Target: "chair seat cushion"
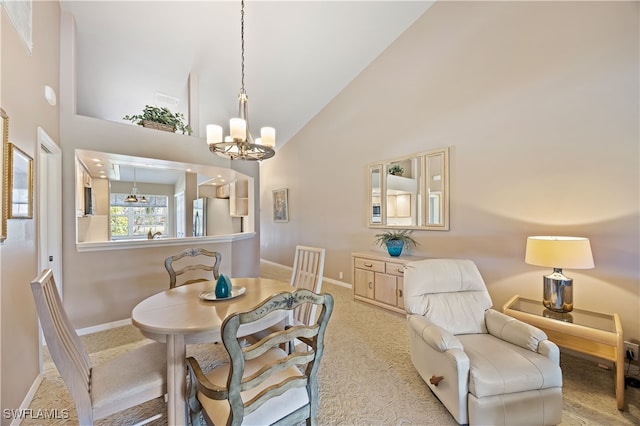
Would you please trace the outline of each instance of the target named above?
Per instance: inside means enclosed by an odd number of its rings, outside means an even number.
[[[469,392],[479,398],[489,396],[556,387],[562,387],[562,375],[559,365],[547,357],[527,349],[512,344],[488,334],[456,335],[462,343],[470,362]]]
[[[259,425],[272,424],[288,414],[308,404],[309,398],[305,387],[296,387],[286,391],[281,395],[268,400],[254,412],[244,417],[243,424],[252,425]],[[230,410],[228,400],[212,400],[198,392],[198,399],[207,415],[214,424],[226,425]],[[245,376],[253,374],[263,366],[275,362],[279,359],[288,356],[285,352],[278,348],[272,348],[262,355],[252,360],[247,361],[245,365]],[[265,388],[292,376],[301,376],[299,370],[294,366],[273,375],[260,385],[250,390],[241,393],[243,401],[249,400]],[[215,368],[206,375],[213,384],[222,387],[226,387],[230,364],[226,363]]]
[[[163,396],[166,392],[166,376],[167,368],[166,355],[167,351],[166,344],[154,342],[143,345],[92,368],[92,384],[91,395],[95,419],[99,419],[114,413],[157,397]]]

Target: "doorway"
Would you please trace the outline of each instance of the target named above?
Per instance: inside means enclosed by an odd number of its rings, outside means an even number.
[[[39,271],[48,268],[52,269],[59,293],[62,297],[62,229],[62,210],[61,206],[62,190],[62,167],[61,150],[44,129],[38,127],[39,164],[37,177],[39,185],[38,200],[38,233],[39,237],[38,248]]]
[[[43,128],[38,127],[37,132],[38,138],[39,154],[37,172],[38,191],[37,195],[38,199],[37,232],[38,238],[38,262],[40,271],[47,268],[51,268],[54,274],[55,281],[59,292],[62,298],[62,279],[61,272],[62,258],[62,213],[61,208],[62,186],[62,166],[61,151],[59,147]],[[44,335],[40,329],[39,336],[40,347],[39,354],[39,370],[43,372],[43,355]]]

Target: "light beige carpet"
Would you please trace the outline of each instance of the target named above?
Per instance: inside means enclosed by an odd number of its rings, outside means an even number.
[[[353,300],[350,289],[324,283],[324,291],[334,294],[336,305],[327,331],[326,350],[320,370],[320,409],[319,424],[324,425],[456,425],[455,421],[430,391],[412,366],[408,350],[408,341],[404,317]],[[626,393],[626,411],[616,410],[613,371],[599,368],[596,363],[563,353],[561,362],[564,378],[564,408],[562,425],[597,425],[640,424],[639,389],[628,388]],[[30,407],[35,413],[39,409],[68,409],[70,419],[47,420],[26,419],[22,425],[75,424],[75,412],[70,396],[52,363],[47,360],[43,381]],[[82,337],[95,363],[129,349],[143,340],[133,325]],[[131,425],[158,412],[167,413],[161,398],[99,421],[98,425]],[[223,345],[194,345],[188,347],[188,352],[209,368],[224,356]],[[166,425],[166,415],[150,424]]]

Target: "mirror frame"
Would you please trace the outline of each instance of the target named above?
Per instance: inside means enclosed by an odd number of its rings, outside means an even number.
[[[449,231],[449,201],[450,197],[449,184],[449,147],[445,147],[400,157],[379,161],[368,165],[367,170],[368,191],[366,212],[368,228],[381,228]],[[387,214],[389,208],[388,204],[387,181],[389,166],[393,163],[397,163],[409,159],[416,159],[420,162],[421,174],[418,184],[418,202],[419,215],[424,218],[422,224],[410,225],[397,225],[389,224]],[[441,191],[440,196],[441,216],[442,220],[437,224],[429,224],[429,209],[430,201],[429,184],[428,180],[431,174],[428,160],[441,157],[440,167],[442,172],[438,175],[440,181]],[[378,172],[381,180],[377,186],[373,181],[373,174]],[[381,188],[379,199],[375,198],[373,191],[377,187]]]

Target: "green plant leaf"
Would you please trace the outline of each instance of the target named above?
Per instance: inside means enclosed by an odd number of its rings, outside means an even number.
[[[395,240],[399,240],[403,242],[405,248],[409,248],[411,245],[416,246],[419,244],[411,237],[412,230],[403,229],[405,230],[389,230],[375,235],[374,243],[385,248],[388,241]]]
[[[141,114],[131,115],[132,116],[126,115],[122,119],[133,122],[138,125],[142,125],[145,120],[172,126],[175,129],[179,130],[184,134],[192,134],[192,127],[184,122],[185,118],[182,113],[173,113],[166,107],[159,107],[148,105],[146,105]]]

